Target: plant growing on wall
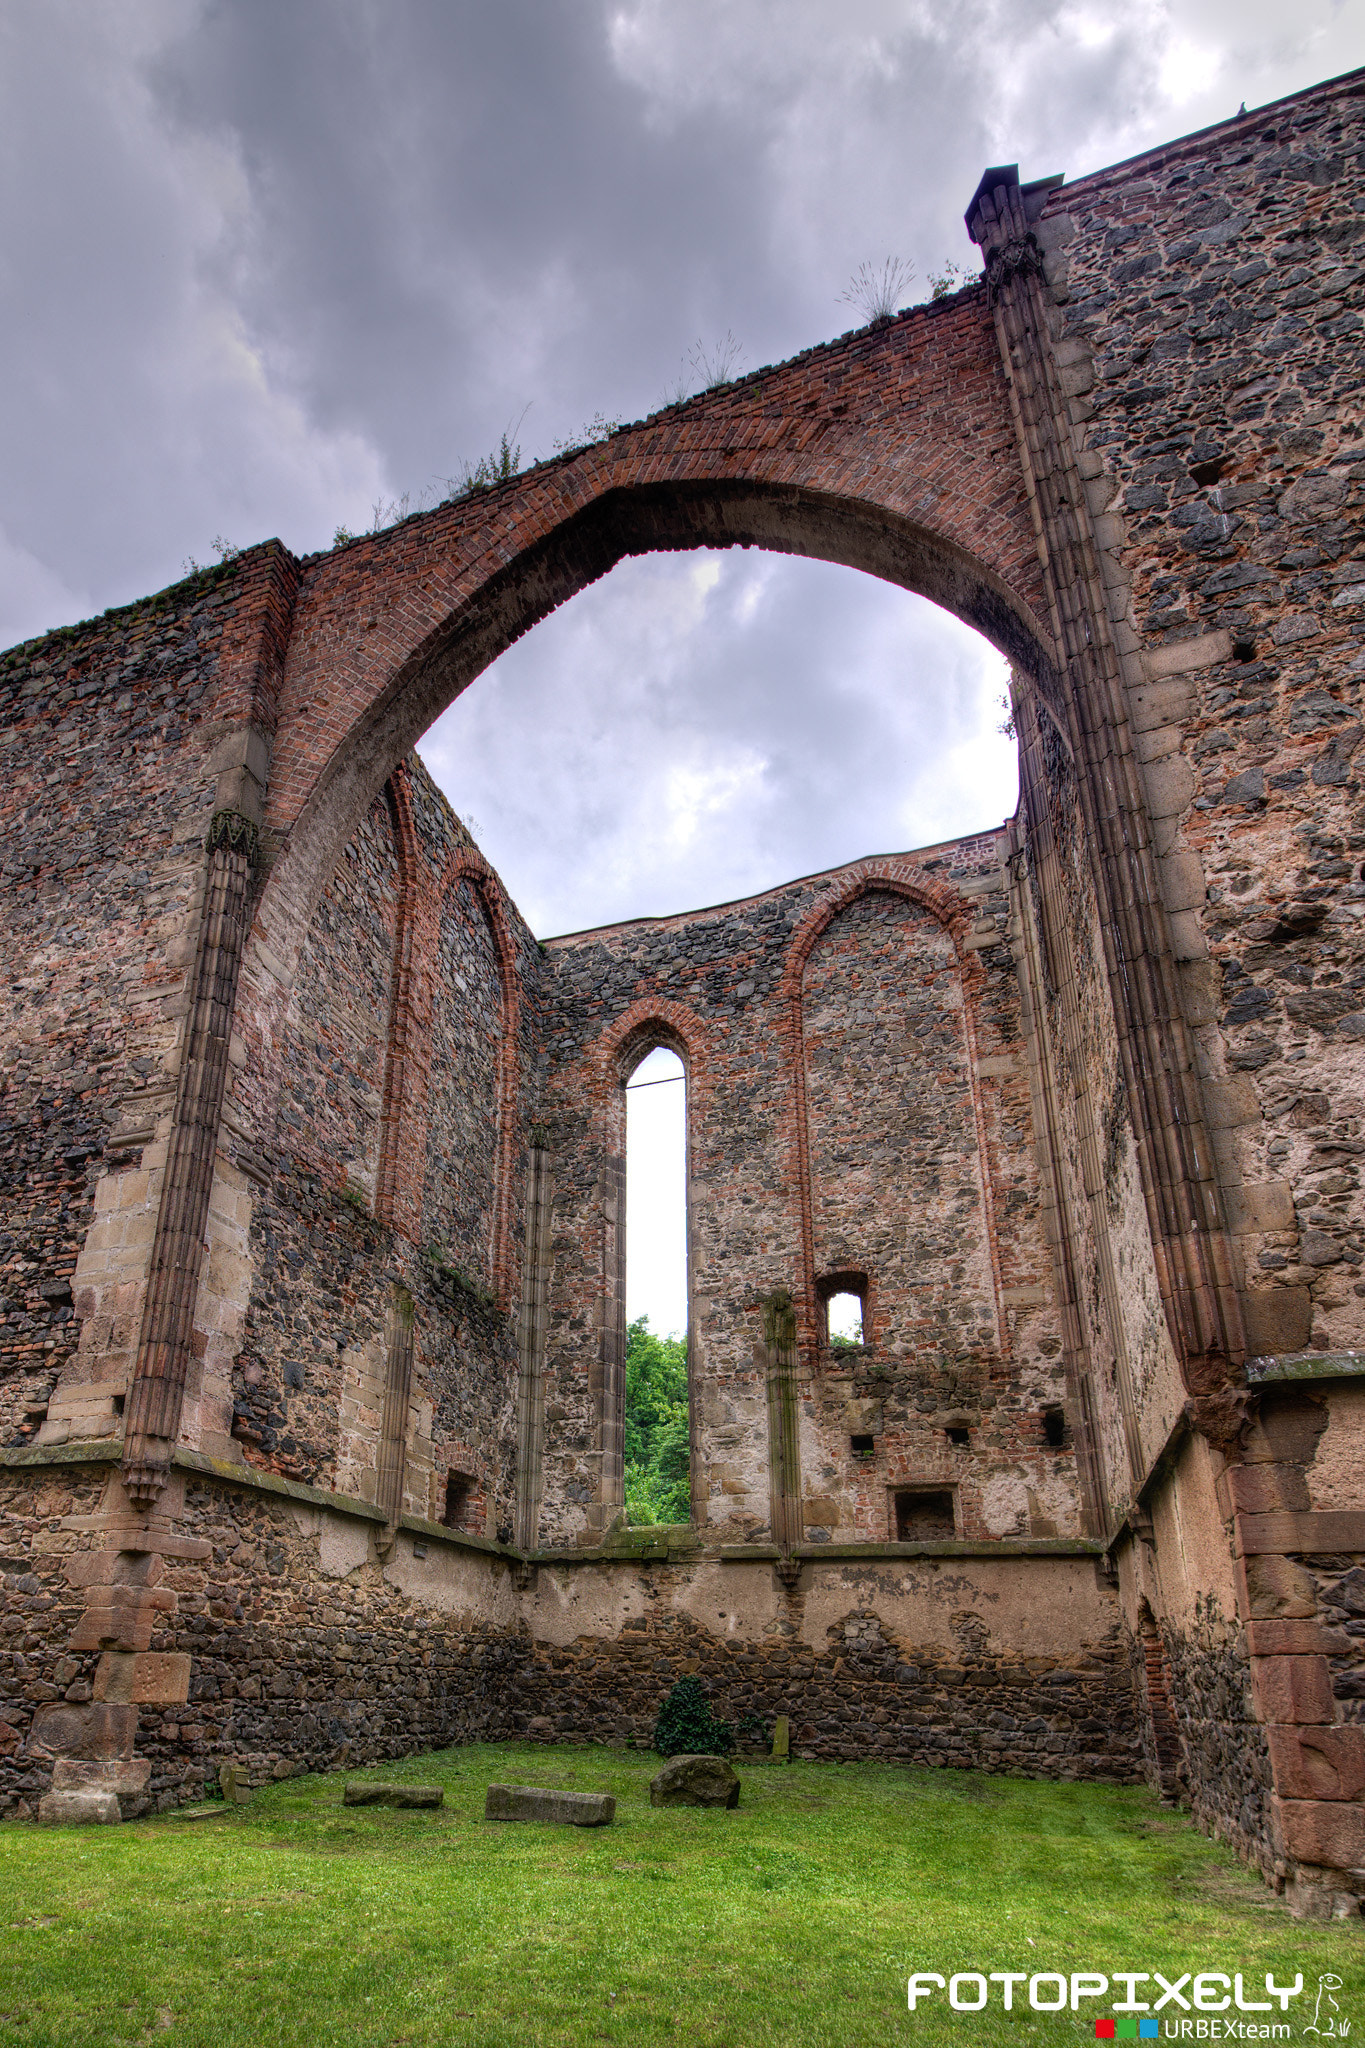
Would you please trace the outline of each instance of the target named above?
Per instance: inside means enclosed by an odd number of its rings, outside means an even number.
[[[931,287],[931,300],[936,301],[946,298],[972,281],[970,274],[953,260],[945,258],[941,270],[929,274],[928,281]]]
[[[728,1755],[733,1745],[733,1731],[730,1723],[713,1715],[699,1678],[688,1674],[677,1682],[662,1704],[654,1732],[653,1746],[660,1755]]]
[[[898,257],[888,256],[879,267],[865,261],[853,275],[846,289],[839,295],[840,300],[854,306],[869,324],[888,319],[900,308],[915,274],[914,265]]]

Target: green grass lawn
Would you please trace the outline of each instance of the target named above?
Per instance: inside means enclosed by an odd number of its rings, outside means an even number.
[[[1057,2015],[1020,2011],[951,2012],[943,1994],[907,2012],[909,1971],[1243,1971],[1246,1995],[1302,1972],[1307,1992],[1290,2007],[1291,2040],[1301,2039],[1321,1972],[1336,1971],[1340,2013],[1365,2027],[1365,1922],[1300,1925],[1234,1859],[1142,1792],[870,1765],[739,1765],[745,1789],[737,1811],[651,1810],[647,1787],[658,1758],[604,1750],[503,1745],[446,1751],[361,1775],[445,1785],[446,1807],[434,1813],[341,1808],[341,1778],[293,1779],[212,1820],[160,1818],[113,1829],[0,1828],[0,2038],[39,2048],[115,2043],[426,2048],[426,2044],[693,2043],[715,2048],[883,2048],[889,2043],[1091,2042],[1108,1997]],[[614,1791],[617,1823],[599,1831],[483,1822],[488,1781]]]

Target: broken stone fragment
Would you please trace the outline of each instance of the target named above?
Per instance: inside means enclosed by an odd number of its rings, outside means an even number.
[[[433,1809],[443,1807],[444,1795],[442,1787],[378,1784],[362,1782],[348,1782],[344,1787],[343,1804],[348,1807],[380,1806],[398,1809]]]
[[[486,1820],[526,1821],[583,1826],[604,1826],[614,1822],[615,1798],[608,1794],[572,1792],[522,1786],[494,1785],[487,1788],[485,1815]]]
[[[740,1780],[724,1758],[707,1755],[680,1755],[670,1760],[650,1782],[650,1804],[656,1807],[683,1805],[732,1809],[738,1805],[740,1793]]]

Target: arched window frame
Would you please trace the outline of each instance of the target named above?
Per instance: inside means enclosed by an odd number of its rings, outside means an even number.
[[[798,1307],[800,1340],[808,1372],[817,1370],[823,1346],[824,1308],[816,1270],[803,1008],[805,967],[823,935],[839,914],[865,895],[885,893],[911,901],[937,919],[951,939],[962,993],[967,1072],[973,1108],[984,1225],[992,1273],[998,1351],[1002,1358],[1009,1357],[1009,1323],[1005,1312],[995,1213],[994,1176],[981,1092],[977,1048],[977,1006],[986,978],[981,962],[967,942],[975,914],[973,906],[950,886],[923,872],[912,860],[901,859],[861,862],[806,915],[790,942],[779,993],[785,1007],[793,1107],[793,1178],[798,1192],[802,1272]]]
[[[437,876],[425,861],[413,816],[410,782],[405,762],[395,770],[386,788],[397,856],[399,885],[374,1213],[378,1220],[416,1242],[421,1233],[421,1181],[425,1163],[427,1064],[419,1022],[423,981],[434,981],[441,921],[448,896],[461,880],[469,880],[486,920],[498,962],[500,994],[499,1041],[495,1094],[497,1126],[490,1208],[489,1274],[499,1307],[509,1308],[514,1288],[511,1204],[518,1123],[520,984],[506,905],[497,876],[476,847],[457,846]]]
[[[600,1407],[600,1509],[620,1511],[624,1505],[624,1424],[626,1328],[626,1086],[631,1074],[651,1052],[662,1047],[676,1053],[684,1069],[686,1115],[684,1143],[690,1511],[695,1524],[704,1505],[699,1499],[701,1460],[698,1441],[696,1383],[703,1346],[693,1315],[694,1207],[693,1163],[706,1038],[701,1022],[681,1004],[641,1002],[632,1006],[599,1043],[599,1079],[603,1143],[602,1388]]]

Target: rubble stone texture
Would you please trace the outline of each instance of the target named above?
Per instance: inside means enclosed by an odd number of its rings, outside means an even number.
[[[1365,1504],[1361,1500],[1365,1106],[1365,556],[1361,551],[1365,81],[1356,74],[1075,182],[989,171],[967,209],[983,279],[389,529],[300,562],[272,541],[168,591],[0,657],[7,790],[0,1091],[0,1807],[17,1818],[111,1819],[192,1802],[226,1768],[240,1787],[478,1736],[645,1743],[670,1685],[693,1671],[740,1730],[789,1725],[793,1752],[1150,1782],[1240,1849],[1307,1914],[1344,1911],[1365,1869]],[[737,903],[538,942],[410,750],[437,712],[517,635],[631,551],[743,543],[846,562],[930,596],[1010,657],[1022,773],[1017,817],[953,844],[868,858]],[[676,1050],[687,1074],[692,1519],[663,1531],[623,1523],[625,1080],[654,1046]],[[830,1343],[826,1302],[861,1297],[863,1343]]]

